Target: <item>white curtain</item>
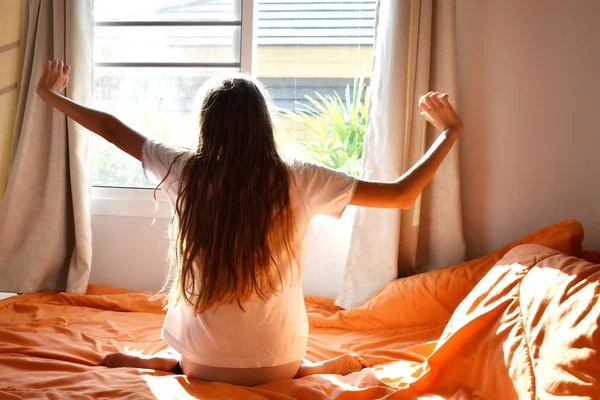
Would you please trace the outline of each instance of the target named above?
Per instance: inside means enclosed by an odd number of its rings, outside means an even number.
[[[0,21],[5,22],[0,24],[0,146],[0,205],[4,196],[10,156],[18,95],[17,87],[19,78],[20,55],[19,43],[21,28],[20,24],[21,18],[21,0],[12,0],[0,4],[1,14]]]
[[[92,92],[93,8],[92,0],[29,0],[23,2],[22,70],[10,165],[5,195],[0,210],[0,291],[25,293],[51,289],[72,292],[84,292],[87,286],[91,263],[90,170],[88,165],[89,145],[89,133],[46,104],[36,95],[35,90],[43,62],[48,59],[63,59],[73,67],[67,92],[68,96],[83,104],[87,103]]]
[[[418,98],[429,91],[449,92],[452,104],[456,106],[457,89],[456,72],[456,0],[379,0],[377,12],[369,115],[363,162],[363,178],[377,180],[394,180],[419,160],[439,134],[419,116]],[[339,307],[350,308],[360,305],[385,284],[397,278],[454,264],[464,260],[465,247],[462,223],[458,148],[456,144],[433,179],[411,210],[357,209],[342,289],[336,302]]]

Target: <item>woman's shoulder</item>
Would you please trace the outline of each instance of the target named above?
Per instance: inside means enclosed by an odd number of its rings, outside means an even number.
[[[143,144],[143,148],[154,152],[170,154],[177,155],[188,155],[190,156],[196,154],[196,151],[191,149],[179,146],[172,145],[158,140],[147,138]]]
[[[163,164],[169,165],[175,161],[185,161],[194,156],[196,152],[188,148],[170,145],[160,141],[152,139],[147,139],[143,145],[142,154]]]
[[[294,176],[304,177],[308,178],[316,176],[323,176],[338,175],[347,176],[347,174],[343,172],[318,163],[314,161],[310,160],[300,159],[292,159],[287,161],[290,171]]]
[[[148,139],[144,143],[142,149],[142,166],[147,179],[153,182],[152,175],[157,181],[161,181],[170,171],[174,175],[178,175],[178,173],[186,162],[194,156],[195,152],[189,149],[172,146],[156,140]]]
[[[289,169],[292,173],[299,174],[310,174],[310,173],[320,169],[327,168],[327,167],[310,160],[295,158],[287,160],[287,162]]]
[[[318,191],[323,190],[325,186],[329,185],[334,182],[341,181],[346,181],[350,179],[354,180],[355,179],[343,172],[328,167],[310,160],[296,159],[288,161],[291,176],[294,184],[302,191]]]

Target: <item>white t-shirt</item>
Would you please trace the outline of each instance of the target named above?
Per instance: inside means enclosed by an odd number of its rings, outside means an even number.
[[[241,311],[237,303],[221,305],[216,309],[194,316],[193,308],[187,305],[183,300],[169,306],[162,330],[162,337],[171,347],[192,362],[206,366],[228,368],[253,368],[278,366],[301,360],[306,354],[308,331],[308,321],[301,286],[302,267],[304,260],[305,240],[310,221],[314,215],[321,214],[339,218],[350,201],[356,188],[357,179],[341,172],[307,162],[295,162],[290,170],[293,177],[290,190],[290,200],[296,227],[296,245],[300,252],[299,266],[291,259],[281,267],[283,276],[290,278],[280,293],[264,300],[255,295],[243,304],[245,311]],[[184,153],[173,166],[168,177],[162,186],[174,206],[178,193],[178,183],[183,165],[192,152],[170,147],[152,140],[147,140],[142,147],[142,163],[145,175],[151,181],[161,181],[176,157]]]

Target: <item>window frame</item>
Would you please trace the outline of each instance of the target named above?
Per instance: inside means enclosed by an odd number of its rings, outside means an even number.
[[[109,66],[132,67],[140,66],[155,67],[175,67],[179,66],[190,67],[214,67],[237,68],[246,73],[253,74],[256,63],[255,57],[256,51],[256,32],[254,28],[256,20],[256,0],[241,0],[241,11],[239,20],[223,21],[123,21],[97,22],[94,26],[240,26],[240,57],[239,62],[231,63],[94,63],[94,66]],[[96,216],[139,217],[164,219],[172,217],[171,203],[165,193],[160,189],[156,191],[156,202],[154,198],[154,189],[148,188],[101,186],[92,186],[91,195],[91,215]]]
[[[95,22],[95,26],[129,26],[133,27],[138,26],[235,26],[240,28],[240,34],[239,61],[232,63],[215,62],[197,63],[117,62],[102,62],[94,63],[95,66],[136,67],[209,67],[236,68],[253,76],[256,72],[257,60],[257,42],[258,32],[255,28],[258,24],[258,0],[240,0],[239,19],[220,21],[171,21],[167,20],[157,21],[107,21]],[[159,189],[155,202],[154,195],[154,188],[118,186],[97,186],[93,185],[91,189],[91,215],[98,216],[139,217],[156,218],[171,218],[172,214],[170,202],[165,193]]]

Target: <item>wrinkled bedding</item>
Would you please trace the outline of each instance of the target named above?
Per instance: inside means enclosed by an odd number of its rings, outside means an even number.
[[[46,292],[13,297],[0,302],[0,399],[230,399],[405,399],[428,398],[459,399],[542,399],[568,395],[592,399],[600,399],[600,367],[598,322],[600,317],[600,266],[582,259],[586,257],[594,261],[598,253],[582,252],[583,229],[577,221],[565,221],[536,232],[485,257],[443,269],[397,280],[387,285],[362,306],[351,310],[342,310],[334,306],[332,299],[306,296],[310,325],[308,359],[318,360],[354,351],[376,366],[347,376],[323,375],[273,383],[253,388],[203,382],[164,372],[128,368],[112,369],[95,366],[105,353],[124,350],[152,354],[166,347],[159,337],[164,314],[160,303],[149,301],[148,294],[90,285],[86,294]]]

